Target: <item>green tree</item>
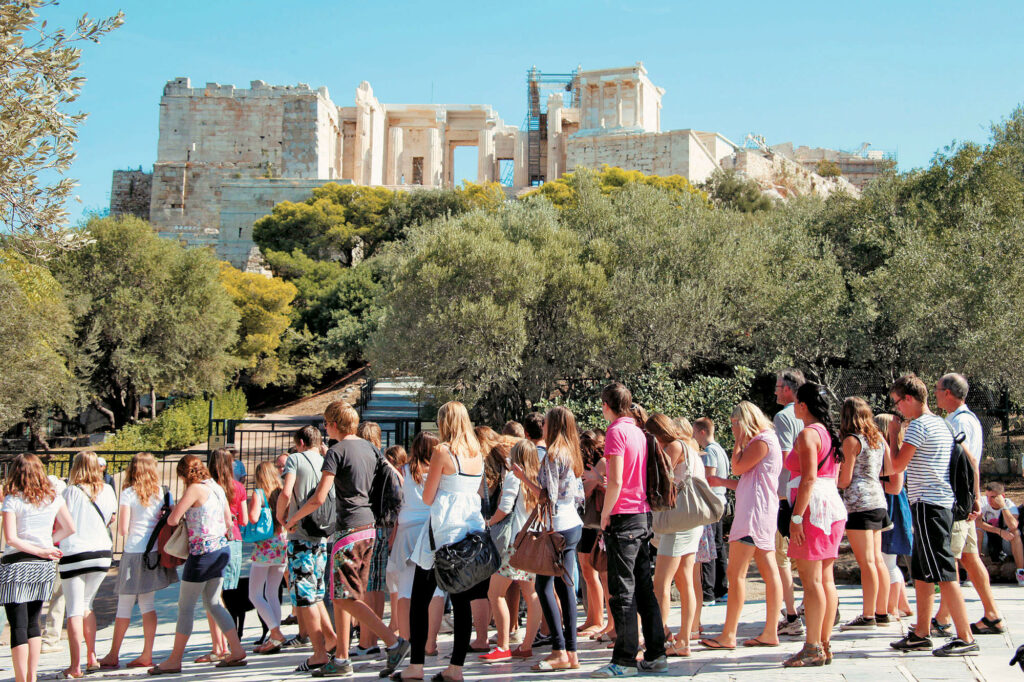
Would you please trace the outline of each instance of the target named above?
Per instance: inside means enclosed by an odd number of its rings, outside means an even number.
[[[219,277],[219,262],[204,249],[186,249],[171,240],[159,239],[148,222],[132,217],[91,219],[85,228],[88,244],[81,249],[63,254],[54,264],[55,274],[69,293],[76,326],[78,347],[84,350],[83,375],[94,401],[108,410],[116,427],[138,418],[140,394],[147,391],[174,392],[189,395],[221,389],[238,364],[229,351],[236,341],[239,315]]]
[[[240,317],[237,341],[231,352],[241,361],[246,379],[263,388],[276,380],[280,372],[280,361],[278,352],[282,337],[290,325],[292,309],[291,304],[297,293],[295,286],[276,277],[269,278],[259,274],[243,272],[222,261],[220,268],[220,280],[232,299]]]
[[[714,205],[723,208],[736,210],[745,213],[752,213],[771,210],[774,205],[772,199],[762,193],[760,186],[754,180],[742,177],[736,171],[716,169],[708,179],[701,187],[709,196]]]
[[[38,13],[57,4],[55,0],[0,1],[0,113],[0,203],[0,218],[7,232],[15,236],[14,246],[25,253],[38,255],[70,245],[73,234],[61,232],[68,215],[63,206],[75,181],[65,175],[75,157],[73,146],[77,138],[77,127],[85,118],[85,113],[67,113],[67,109],[77,98],[85,77],[76,75],[81,53],[78,44],[87,41],[96,42],[123,22],[123,13],[97,21],[82,16],[71,30],[49,27]]]
[[[0,377],[0,433],[22,421],[31,413],[40,415],[53,408],[70,412],[77,404],[80,394],[69,360],[69,341],[72,333],[71,318],[61,287],[45,266],[32,263],[16,252],[5,249],[0,251],[0,308],[5,312],[0,318],[0,354],[4,359],[5,368]]]
[[[696,197],[706,200],[707,196],[705,192],[691,184],[685,177],[678,175],[665,176],[647,175],[639,171],[624,169],[603,164],[601,169],[597,171],[585,168],[565,173],[559,178],[545,183],[537,190],[532,191],[529,195],[539,194],[547,199],[557,208],[567,208],[576,205],[578,200],[578,182],[581,177],[594,176],[602,194],[610,195],[628,186],[638,184],[659,188],[680,201],[689,197]]]
[[[364,349],[379,317],[379,302],[381,287],[373,267],[366,263],[350,268],[335,262],[314,260],[297,249],[291,254],[270,251],[266,255],[274,273],[293,285],[297,291],[292,307],[292,322],[284,337],[278,354],[282,361],[278,385],[294,388],[301,393],[321,385],[325,379],[341,372],[364,357]]]
[[[841,167],[834,161],[822,159],[817,162],[815,168],[815,172],[822,177],[840,177],[842,174]]]

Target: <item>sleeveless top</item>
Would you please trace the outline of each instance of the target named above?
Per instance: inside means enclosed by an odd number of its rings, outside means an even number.
[[[860,434],[855,434],[861,446],[860,452],[857,456],[853,468],[851,482],[844,492],[843,497],[848,512],[863,512],[887,507],[886,500],[880,476],[882,470],[884,455],[884,443],[874,448],[870,447],[865,437]]]
[[[211,479],[207,479],[201,483],[208,487],[210,493],[203,505],[190,507],[185,514],[189,543],[189,554],[196,556],[213,552],[226,547],[228,543],[226,536],[227,528],[224,518],[224,510],[228,505],[224,492],[221,486]]]
[[[829,431],[820,423],[814,423],[804,428],[813,430],[818,434],[820,442],[818,454],[816,460],[818,465],[817,476],[811,491],[811,497],[804,515],[807,520],[827,536],[831,535],[832,526],[836,521],[847,520],[847,512],[837,487],[837,481],[839,466],[832,454],[834,449]],[[789,502],[794,504],[801,479],[800,460],[795,448],[786,459],[785,466],[792,476],[789,486]]]
[[[774,549],[779,501],[777,492],[779,477],[782,467],[782,459],[780,443],[774,429],[766,429],[752,438],[751,443],[759,440],[764,442],[768,448],[768,453],[751,469],[741,475],[736,490],[734,519],[730,534],[730,541],[737,541],[749,536],[758,549],[769,551]]]
[[[277,565],[286,563],[287,557],[287,535],[282,526],[270,539],[253,542],[252,563]],[[269,507],[268,500],[265,493],[262,489],[258,489],[262,499],[263,505]],[[273,508],[270,513],[273,514]],[[251,521],[255,523],[255,519]]]
[[[403,500],[398,519],[398,524],[417,524],[425,522],[430,514],[430,507],[425,504],[422,499],[424,483],[417,483],[412,475],[410,466],[406,464],[402,468],[403,480],[402,486],[403,492]]]
[[[414,563],[424,569],[433,569],[434,559],[429,535],[432,529],[434,547],[437,548],[460,541],[470,533],[485,530],[485,524],[481,511],[481,502],[480,491],[483,474],[467,474],[462,472],[460,458],[449,450],[450,455],[456,463],[457,472],[453,474],[442,474],[434,501],[429,508],[429,522],[424,524],[411,558]]]

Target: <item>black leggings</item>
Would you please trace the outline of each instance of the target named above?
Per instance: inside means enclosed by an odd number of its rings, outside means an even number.
[[[37,638],[41,637],[40,616],[43,602],[40,600],[23,603],[13,603],[5,605],[6,616],[10,626],[12,648],[26,644],[32,638]]]
[[[451,665],[463,667],[469,648],[473,625],[471,602],[477,599],[486,599],[488,582],[486,580],[464,592],[450,595],[453,618],[453,649],[450,661]],[[427,570],[417,566],[415,570],[410,603],[410,614],[427,614],[437,585],[434,569]],[[425,658],[425,648],[428,634],[429,618],[418,615],[410,618],[411,648],[410,663],[414,665],[423,665]]]

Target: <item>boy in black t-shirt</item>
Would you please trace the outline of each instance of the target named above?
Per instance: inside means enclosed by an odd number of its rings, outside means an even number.
[[[376,462],[373,445],[355,435],[359,419],[355,410],[345,402],[337,401],[328,405],[324,413],[325,425],[329,438],[336,439],[325,455],[320,483],[315,494],[288,521],[289,528],[326,501],[330,486],[334,486],[337,508],[337,531],[331,543],[328,590],[333,602],[338,639],[337,657],[312,674],[316,677],[352,675],[352,667],[349,656],[351,618],[355,617],[360,622],[360,630],[368,629],[387,644],[387,662],[384,677],[393,672],[409,652],[409,642],[392,633],[364,600],[376,533],[373,516],[369,503],[369,494]]]

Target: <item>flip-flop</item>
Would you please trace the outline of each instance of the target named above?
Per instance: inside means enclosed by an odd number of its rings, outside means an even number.
[[[153,666],[147,670],[148,675],[154,676],[161,675],[181,674],[181,668],[169,669],[163,669],[157,666]]]
[[[205,663],[216,663],[224,659],[224,656],[211,653],[200,656],[194,660],[194,663],[200,664]]]
[[[718,650],[735,650],[736,646],[727,646],[720,643],[717,639],[709,638],[703,638],[699,643],[706,648]]]
[[[531,670],[541,672],[550,672],[575,669],[579,668],[578,664],[574,667],[572,664],[567,662],[563,664],[554,664],[546,660],[542,660],[531,667]]]
[[[115,664],[111,664],[101,663],[97,670],[115,670],[120,669],[120,663]]]
[[[533,657],[532,649],[526,650],[524,651],[521,647],[517,647],[511,651],[511,656],[514,658],[528,659]]]
[[[403,677],[402,672],[400,671],[396,671],[390,675],[390,679],[395,682],[412,681],[421,681],[425,678],[421,677]]]
[[[152,663],[147,664],[133,661],[126,664],[126,668],[146,668],[153,667]]]
[[[757,638],[752,638],[744,641],[742,644],[745,647],[777,647],[780,645],[777,643],[773,644],[764,642]]]
[[[220,668],[242,667],[247,665],[248,661],[244,656],[243,658],[231,660],[232,659],[225,659],[217,663],[215,667]]]
[[[73,675],[63,670],[59,674],[59,679],[79,679],[85,676],[85,673],[81,673],[77,675]]]

